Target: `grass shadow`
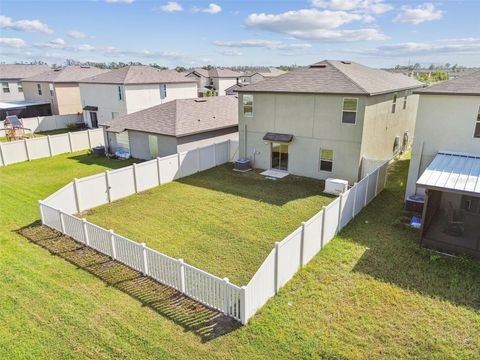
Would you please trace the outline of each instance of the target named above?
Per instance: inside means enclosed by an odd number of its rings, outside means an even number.
[[[86,154],[76,155],[69,156],[67,159],[75,161],[85,165],[99,165],[104,166],[111,169],[116,169],[128,166],[134,163],[139,163],[145,160],[136,159],[130,158],[132,159],[124,160],[107,158],[106,156],[101,156],[97,155],[90,151]]]
[[[333,199],[335,196],[323,193],[325,182],[322,180],[292,175],[291,174],[284,178],[275,180],[267,179],[260,174],[263,170],[254,169],[247,172],[234,172],[232,163],[228,163],[208,170],[203,171],[187,177],[175,180],[180,183],[225,193],[278,206],[282,206],[291,201],[320,195],[324,197]]]
[[[127,294],[178,325],[200,337],[202,342],[207,342],[234,331],[241,326],[238,322],[218,312],[196,302],[173,289],[163,285],[148,277],[94,250],[76,242],[71,238],[42,225],[39,221],[18,230],[16,232],[33,243],[47,250],[52,254],[60,257],[74,265],[78,268],[87,271],[107,284]]]
[[[387,188],[348,226],[341,233],[342,238],[361,244],[367,249],[356,264],[353,270],[418,293],[424,295],[445,300],[458,305],[480,310],[480,262],[463,257],[455,257],[443,256],[421,247],[418,243],[419,232],[409,228],[403,223],[397,220],[406,214],[402,211],[409,160],[399,160],[391,165],[389,169]]]

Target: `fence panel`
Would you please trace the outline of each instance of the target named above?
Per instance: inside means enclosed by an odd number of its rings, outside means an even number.
[[[174,288],[181,291],[180,264],[178,260],[174,259],[147,247],[147,260],[149,268],[149,276],[150,276],[161,283]]]
[[[62,230],[61,222],[60,220],[59,211],[49,206],[44,204],[40,204],[41,214],[42,212],[42,218],[43,224],[44,224],[56,230],[61,232]]]
[[[178,158],[176,154],[175,155],[171,155],[160,159],[160,164],[161,184],[162,184],[170,182],[177,178],[179,175]]]
[[[216,165],[218,165],[226,163],[230,160],[228,158],[229,142],[227,141],[215,144],[215,153]]]
[[[388,162],[384,164],[378,169],[379,173],[377,189],[377,194],[383,190],[384,190],[387,177],[388,166]]]
[[[304,240],[304,253],[303,255],[305,264],[309,262],[318,252],[321,248],[322,227],[323,217],[323,209],[305,223]]]
[[[6,165],[26,161],[28,161],[27,151],[25,145],[25,141],[15,141],[13,142],[6,142],[1,144],[2,148],[2,152],[5,166]]]
[[[50,150],[47,137],[37,137],[39,138],[34,138],[27,140],[28,149],[30,158],[30,160],[47,157],[51,156],[50,155]]]
[[[111,252],[111,233],[105,229],[91,223],[87,222],[86,225],[89,242],[89,246],[102,253],[110,256],[114,255]]]
[[[223,311],[226,298],[225,288],[226,288],[225,281],[192,266],[184,263],[185,271],[185,294],[193,299],[210,306],[215,309]]]
[[[105,174],[102,173],[77,180],[77,188],[79,203],[80,211],[88,210],[89,209],[108,203],[108,198]]]
[[[71,152],[69,139],[68,134],[58,134],[60,135],[56,135],[50,136],[50,142],[52,151],[52,155],[57,155],[59,154]]]
[[[75,196],[74,186],[73,182],[69,183],[62,188],[44,200],[48,205],[61,210],[69,214],[77,213],[76,201]]]
[[[355,195],[356,188],[355,187],[350,189],[341,195],[342,200],[341,201],[342,208],[341,209],[340,230],[344,227],[350,222],[354,215]]]
[[[374,200],[373,199],[376,195],[376,187],[377,183],[378,169],[377,169],[368,176],[369,181],[368,179],[367,196],[367,205],[370,201]]]
[[[234,162],[235,161],[239,159],[239,141],[237,140],[230,140],[229,144],[230,144],[229,154],[230,158],[230,161]]]
[[[105,145],[105,141],[104,136],[103,129],[92,129],[94,130],[89,130],[90,132],[90,140],[92,148],[98,146],[103,146]]]
[[[292,276],[296,273],[301,266],[300,258],[301,254],[301,245],[302,227],[298,228],[278,244],[278,269],[277,267],[278,275],[278,282],[277,286],[281,287],[290,280]]]
[[[365,205],[365,200],[367,193],[367,179],[369,178],[364,178],[354,186],[356,187],[354,214],[355,216],[362,210]]]
[[[207,146],[200,148],[199,147],[200,155],[199,154],[200,163],[199,170],[202,171],[206,170],[215,166],[215,151],[213,143],[212,145]]]
[[[116,251],[116,259],[138,271],[143,271],[143,251],[142,247],[138,244],[124,237],[117,234],[114,234],[115,247]]]
[[[111,201],[114,201],[127,196],[131,195],[135,193],[135,184],[133,172],[133,166],[128,166],[115,170],[109,171],[109,181]]]
[[[80,219],[74,216],[63,213],[63,219],[65,227],[65,234],[82,243],[85,243],[85,237],[83,221]]]
[[[188,176],[194,174],[198,171],[199,167],[198,162],[198,150],[193,150],[181,153],[180,154],[181,171],[182,176]]]
[[[324,230],[323,245],[326,245],[336,234],[338,230],[339,223],[339,219],[340,201],[337,197],[333,202],[328,205],[324,210],[324,214],[325,218],[324,225],[325,226]]]
[[[72,146],[72,151],[78,151],[91,148],[90,147],[88,135],[88,131],[80,131],[78,132],[74,132],[70,133]]]
[[[137,177],[137,191],[144,191],[158,186],[158,177],[157,160],[155,159],[150,161],[142,163],[136,165]]]

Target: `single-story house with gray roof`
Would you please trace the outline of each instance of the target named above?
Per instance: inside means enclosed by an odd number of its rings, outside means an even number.
[[[236,96],[214,97],[186,99],[179,99],[155,106],[114,119],[101,126],[105,127],[108,150],[112,153],[120,149],[129,152],[135,158],[148,160],[158,156],[162,157],[227,140],[238,140],[238,100]]]

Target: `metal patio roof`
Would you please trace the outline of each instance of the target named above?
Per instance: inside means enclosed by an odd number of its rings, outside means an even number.
[[[460,153],[444,151],[439,151],[436,156],[417,181],[417,185],[423,187],[454,192],[458,192],[471,194],[475,196],[480,195],[480,154],[474,154]]]

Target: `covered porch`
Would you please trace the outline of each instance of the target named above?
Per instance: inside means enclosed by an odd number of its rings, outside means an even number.
[[[448,253],[467,255],[480,258],[480,155],[466,154],[447,152],[439,152],[418,180],[417,185],[425,189],[426,199],[423,214],[423,220],[421,232],[421,245]]]

